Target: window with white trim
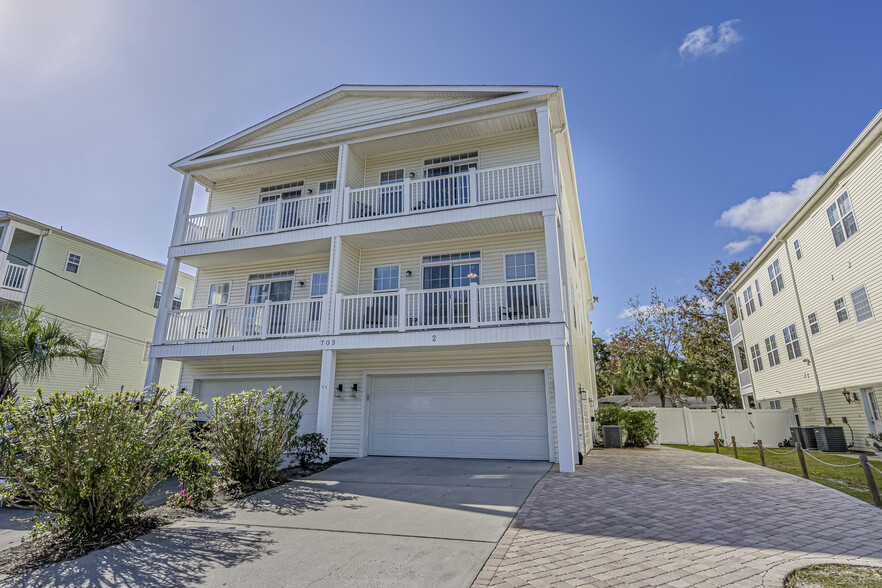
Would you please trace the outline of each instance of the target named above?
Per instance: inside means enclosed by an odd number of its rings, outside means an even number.
[[[399,286],[399,266],[394,266],[374,267],[373,278],[373,291],[377,292],[398,290]]]
[[[755,283],[757,302],[760,307],[762,306],[762,299],[760,289],[760,284],[758,279],[755,279]]]
[[[524,252],[524,253],[505,254],[505,277],[507,281],[536,279],[537,275],[536,271],[535,252]]]
[[[846,191],[834,202],[827,209],[827,213],[828,219],[834,239],[834,242],[837,247],[844,242],[858,231],[848,192]]]
[[[818,334],[820,331],[819,323],[817,316],[815,312],[807,314],[807,318],[808,322],[811,335]]]
[[[795,253],[797,260],[801,260],[802,258],[802,254],[800,244],[798,239],[795,239],[793,243]]]
[[[144,347],[142,355],[142,362],[146,362],[149,360],[149,356],[152,345],[151,341],[145,341]]]
[[[773,296],[780,292],[784,287],[784,283],[779,260],[775,259],[773,263],[768,266],[768,273],[773,294]]]
[[[208,303],[209,306],[216,305],[228,305],[231,285],[230,281],[222,283],[212,283],[209,290]]]
[[[769,336],[769,337],[765,339],[765,344],[769,366],[773,367],[780,364],[780,358],[774,334]]]
[[[867,398],[869,402],[870,411],[872,415],[873,420],[877,421],[882,420],[880,417],[880,412],[874,388],[872,387],[868,387],[866,388],[861,388],[860,391],[865,393]]]
[[[837,319],[840,324],[848,320],[849,316],[846,304],[844,297],[838,297],[834,302],[834,306],[836,313]]]
[[[801,357],[801,349],[795,324],[791,324],[783,329],[784,338],[788,357],[791,360]]]
[[[172,310],[179,310],[181,307],[184,294],[184,289],[176,286],[172,304]],[[153,309],[159,309],[161,304],[161,297],[163,285],[163,280],[157,281],[153,305]]]
[[[94,350],[99,364],[103,364],[105,354],[108,340],[108,334],[105,332],[91,329],[88,341],[88,347]]]
[[[77,274],[80,266],[81,260],[81,256],[72,252],[69,252],[67,260],[65,267],[65,271]]]
[[[313,273],[311,281],[311,297],[319,297],[328,293],[329,283],[329,273],[326,272],[322,273]]]
[[[380,173],[379,180],[381,185],[403,182],[405,171],[405,169],[401,169],[382,171]]]
[[[318,193],[320,194],[332,192],[336,187],[336,180],[328,180],[330,181],[319,182]]]
[[[781,403],[780,399],[769,400],[769,408],[772,409],[781,409]]]
[[[851,292],[850,295],[853,309],[857,324],[861,324],[874,318],[874,317],[865,285]]]
[[[750,347],[751,358],[753,366],[754,372],[760,372],[763,370],[763,366],[761,354],[761,350],[759,344],[755,344]]]
[[[743,293],[744,297],[744,301],[746,316],[750,316],[756,310],[756,306],[754,300],[751,286],[748,286],[746,290],[745,289]]]

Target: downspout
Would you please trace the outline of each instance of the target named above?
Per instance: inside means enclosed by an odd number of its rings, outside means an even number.
[[[789,249],[785,240],[780,239],[777,234],[772,236],[776,242],[783,244],[792,281],[800,319],[805,335],[810,364],[816,385],[817,394],[820,404],[824,426],[828,425],[827,415],[815,362],[811,348],[810,337],[810,332],[807,327],[803,310],[801,304]]]

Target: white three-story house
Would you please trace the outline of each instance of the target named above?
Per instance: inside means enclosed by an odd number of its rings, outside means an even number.
[[[590,412],[596,404],[589,321],[592,299],[570,142],[561,88],[554,86],[340,86],[172,164],[183,180],[146,381],[153,382],[164,359],[183,362],[181,386],[204,400],[246,389],[279,386],[305,393],[308,399],[301,430],[318,430],[328,437],[330,456],[388,455],[552,460],[567,472],[591,446]],[[181,262],[198,268],[193,308],[173,310],[167,303]],[[190,205],[196,182],[211,192],[207,211],[193,214]]]

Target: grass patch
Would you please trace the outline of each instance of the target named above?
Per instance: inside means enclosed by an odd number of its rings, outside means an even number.
[[[843,587],[862,588],[877,588],[882,585],[882,569],[864,566],[856,566],[841,564],[828,564],[826,565],[814,565],[796,570],[787,577],[784,584],[785,588],[836,588]]]
[[[867,481],[862,468],[858,466],[845,468],[831,467],[820,463],[809,457],[805,457],[811,480],[872,504],[872,497],[867,486]],[[802,472],[796,451],[783,456],[772,454],[766,447],[765,456],[767,466],[775,470],[802,477]],[[856,463],[859,459],[857,455],[847,457],[838,455],[813,452],[811,453],[828,464],[845,465]],[[738,447],[739,460],[760,464],[759,451],[756,447]],[[715,453],[715,447],[709,447],[678,445],[668,446],[702,453]],[[720,454],[734,457],[732,447],[720,447]],[[882,488],[882,475],[874,471],[877,487]],[[776,448],[771,451],[780,452],[789,451],[793,448]],[[882,470],[882,464],[875,460],[872,464]]]

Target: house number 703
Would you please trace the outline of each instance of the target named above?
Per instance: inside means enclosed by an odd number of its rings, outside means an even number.
[[[334,339],[322,339],[320,343],[321,346],[331,346],[336,345],[336,340]]]

